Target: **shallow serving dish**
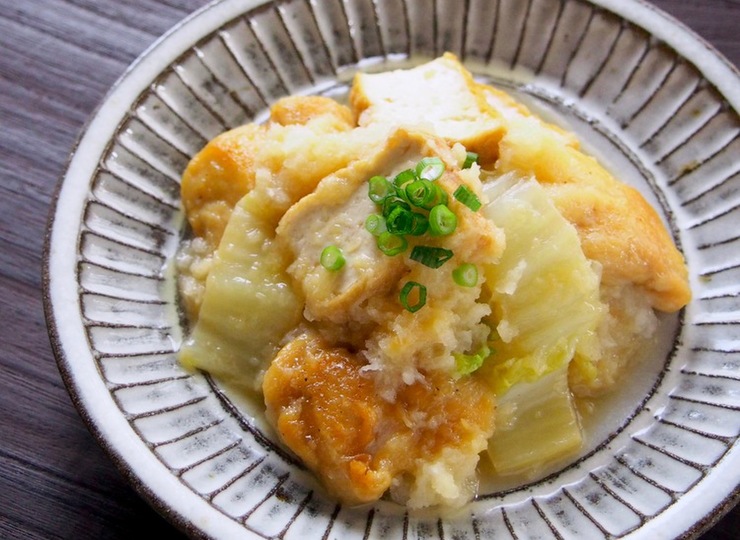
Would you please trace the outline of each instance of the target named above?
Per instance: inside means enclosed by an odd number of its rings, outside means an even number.
[[[210,4],[175,27],[140,58],[115,85],[81,137],[60,187],[50,226],[45,263],[45,298],[50,334],[61,371],[77,407],[97,438],[145,498],[190,535],[228,538],[386,538],[656,538],[698,534],[737,500],[740,473],[740,238],[736,229],[740,214],[740,77],[736,69],[675,21],[640,0],[350,0],[222,1]],[[458,515],[416,514],[387,501],[360,508],[345,508],[324,495],[309,475],[292,457],[280,449],[247,407],[209,377],[181,370],[175,357],[184,332],[170,263],[185,228],[179,205],[179,177],[190,157],[219,132],[265,116],[269,103],[289,93],[318,93],[342,98],[357,69],[377,71],[414,64],[446,52],[456,53],[476,76],[512,92],[535,109],[576,132],[617,176],[639,188],[661,212],[688,261],[694,300],[677,316],[663,318],[659,343],[622,391],[608,402],[579,458],[540,480],[516,486],[483,485],[479,496]]]

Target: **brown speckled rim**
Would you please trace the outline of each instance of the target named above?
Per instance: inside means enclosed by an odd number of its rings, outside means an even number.
[[[57,200],[63,184],[66,171],[57,185],[50,210],[45,240],[42,276],[44,308],[51,343],[63,380],[78,411],[92,433],[111,458],[121,473],[146,500],[161,514],[184,532],[195,537],[204,537],[203,532],[186,517],[176,512],[147,485],[133,473],[124,456],[106,440],[88,413],[86,409],[74,379],[72,368],[59,335],[54,317],[49,290],[50,284],[49,266],[51,247],[51,234],[57,209]],[[90,122],[105,105],[111,93],[135,70],[142,60],[156,53],[158,47],[173,34],[221,1],[216,1],[195,12],[176,25],[152,45],[133,63],[113,86],[106,97],[96,109],[82,130],[80,135],[72,150],[65,172],[78,150],[81,138]],[[686,533],[685,538],[691,538],[699,535],[714,524],[720,517],[734,506],[740,498],[740,493],[736,487],[733,493],[724,500],[709,514]],[[712,46],[696,36],[674,19],[643,0],[634,0],[639,4],[649,7],[653,13],[661,17],[669,24],[679,28],[685,33],[691,35],[694,41],[703,45],[706,54],[719,55]],[[737,68],[723,59],[727,67],[737,76]]]
[[[63,382],[77,411],[88,429],[122,476],[129,484],[156,512],[182,532],[192,538],[203,539],[209,538],[200,528],[196,527],[188,517],[175,511],[159,497],[155,493],[144,481],[133,473],[126,459],[117,449],[110,445],[88,413],[75,382],[70,363],[59,335],[53,312],[50,294],[50,271],[51,233],[56,215],[58,199],[71,163],[77,153],[81,140],[91,122],[108,101],[111,95],[145,58],[156,53],[157,48],[173,34],[211,8],[223,0],[213,0],[204,6],[183,18],[157,39],[134,60],[114,83],[84,123],[70,151],[62,173],[54,190],[48,214],[44,239],[42,269],[42,292],[44,315],[48,330],[51,347]]]
[[[701,519],[689,530],[685,534],[681,536],[682,539],[687,540],[698,538],[714,526],[727,514],[740,503],[740,485],[738,485],[729,496],[722,501],[708,514]],[[656,16],[660,17],[669,24],[680,29],[683,32],[691,36],[692,39],[703,47],[704,52],[720,59],[724,64],[736,77],[740,77],[740,70],[722,54],[711,44],[680,21],[671,15],[661,10],[646,0],[635,0],[640,4],[650,9]]]

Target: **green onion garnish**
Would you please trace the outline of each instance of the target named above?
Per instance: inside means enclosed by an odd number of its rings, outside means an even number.
[[[441,236],[448,235],[455,231],[457,224],[457,216],[445,205],[440,204],[431,209],[429,216],[429,230],[431,235],[436,236]]]
[[[420,160],[415,169],[416,174],[418,178],[433,181],[441,177],[445,170],[445,166],[442,160],[438,157],[428,157]]]
[[[448,202],[448,197],[447,192],[442,189],[438,183],[433,183],[435,191],[435,197],[427,208],[430,209],[438,205],[446,205]]]
[[[393,183],[397,188],[402,189],[409,183],[419,179],[414,171],[410,169],[406,169],[398,174],[394,179]]]
[[[396,235],[387,231],[380,234],[377,239],[378,248],[385,254],[389,256],[395,256],[405,251],[408,246],[408,243],[404,237]]]
[[[405,190],[408,201],[412,204],[419,207],[429,209],[436,198],[435,184],[427,180],[417,180],[408,184],[407,183]]]
[[[413,313],[419,310],[425,305],[426,301],[427,290],[425,286],[413,281],[410,281],[405,284],[400,293],[400,301],[404,308]],[[416,299],[415,303],[410,303],[415,295]]]
[[[411,217],[413,217],[411,230],[409,234],[416,236],[420,236],[426,233],[429,227],[429,221],[427,217],[423,214],[417,212],[413,212]]]
[[[467,207],[474,212],[478,211],[482,205],[480,200],[467,186],[461,185],[456,190],[453,195],[455,199],[456,199]]]
[[[382,204],[382,213],[386,220],[394,209],[399,207],[409,211],[411,210],[411,206],[404,200],[394,195],[385,199]]]
[[[379,204],[386,200],[386,198],[392,194],[395,194],[395,190],[393,186],[384,176],[377,175],[370,178],[368,191],[369,197],[372,201]]]
[[[465,160],[462,166],[462,169],[467,169],[471,167],[474,163],[478,163],[478,154],[474,152],[468,152],[467,151]]]
[[[410,257],[411,259],[434,269],[439,268],[453,256],[453,252],[450,250],[442,248],[425,246],[415,246],[412,250]]]
[[[473,263],[463,263],[454,270],[453,269],[452,275],[453,279],[457,285],[464,287],[474,287],[478,281],[478,269]]]
[[[413,228],[414,217],[411,211],[399,205],[394,207],[386,218],[386,223],[387,231],[396,235],[401,235],[410,234]]]
[[[326,269],[330,271],[339,271],[345,264],[345,259],[340,249],[332,244],[323,249],[320,258],[320,264]]]
[[[366,230],[375,236],[379,236],[383,232],[387,230],[385,219],[381,216],[377,214],[371,214],[366,218],[365,225]]]

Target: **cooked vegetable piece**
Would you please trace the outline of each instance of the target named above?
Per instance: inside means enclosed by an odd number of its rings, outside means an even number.
[[[561,369],[569,363],[580,343],[595,338],[595,331],[605,310],[599,298],[599,275],[583,253],[577,233],[551,203],[542,187],[536,181],[511,174],[489,183],[483,189],[491,202],[481,211],[506,232],[506,247],[499,263],[483,267],[490,292],[497,332],[501,339],[497,342],[495,352],[484,367],[498,395],[520,382],[532,382],[550,372]]]
[[[482,366],[484,361],[491,355],[491,349],[485,344],[476,354],[470,354],[458,353],[454,355],[457,374],[462,376],[471,374],[476,371]]]
[[[641,288],[650,298],[654,309],[671,312],[682,308],[691,298],[687,269],[683,258],[657,212],[635,188],[617,180],[592,157],[577,150],[555,131],[532,118],[520,118],[510,122],[507,132],[500,145],[501,156],[495,168],[499,174],[515,171],[519,174],[535,176],[545,189],[556,207],[568,221],[577,228],[585,255],[601,265],[604,284],[632,283]]]
[[[180,351],[180,361],[185,367],[201,369],[238,385],[259,390],[262,374],[273,357],[283,336],[299,322],[303,308],[302,303],[288,284],[288,277],[285,273],[286,262],[272,240],[273,231],[255,215],[253,205],[257,204],[249,193],[235,207],[214,257],[197,323]]]
[[[566,365],[531,382],[519,382],[497,400],[496,434],[489,440],[488,453],[497,473],[501,475],[524,474],[531,477],[555,462],[570,456],[582,446],[582,434],[579,419],[568,384],[568,371]]]

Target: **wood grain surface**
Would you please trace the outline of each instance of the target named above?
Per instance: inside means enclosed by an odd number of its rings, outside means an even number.
[[[141,499],[91,436],[75,410],[60,377],[49,343],[42,305],[41,284],[42,253],[49,206],[74,141],[108,89],[134,59],[171,26],[206,2],[199,0],[1,0],[0,5],[0,233],[0,345],[0,539],[65,539],[136,538],[146,533],[156,538],[178,538],[180,533]],[[740,2],[736,0],[657,0],[653,3],[679,19],[720,50],[735,66],[740,62]],[[740,511],[735,509],[702,535],[702,539],[740,539]]]

